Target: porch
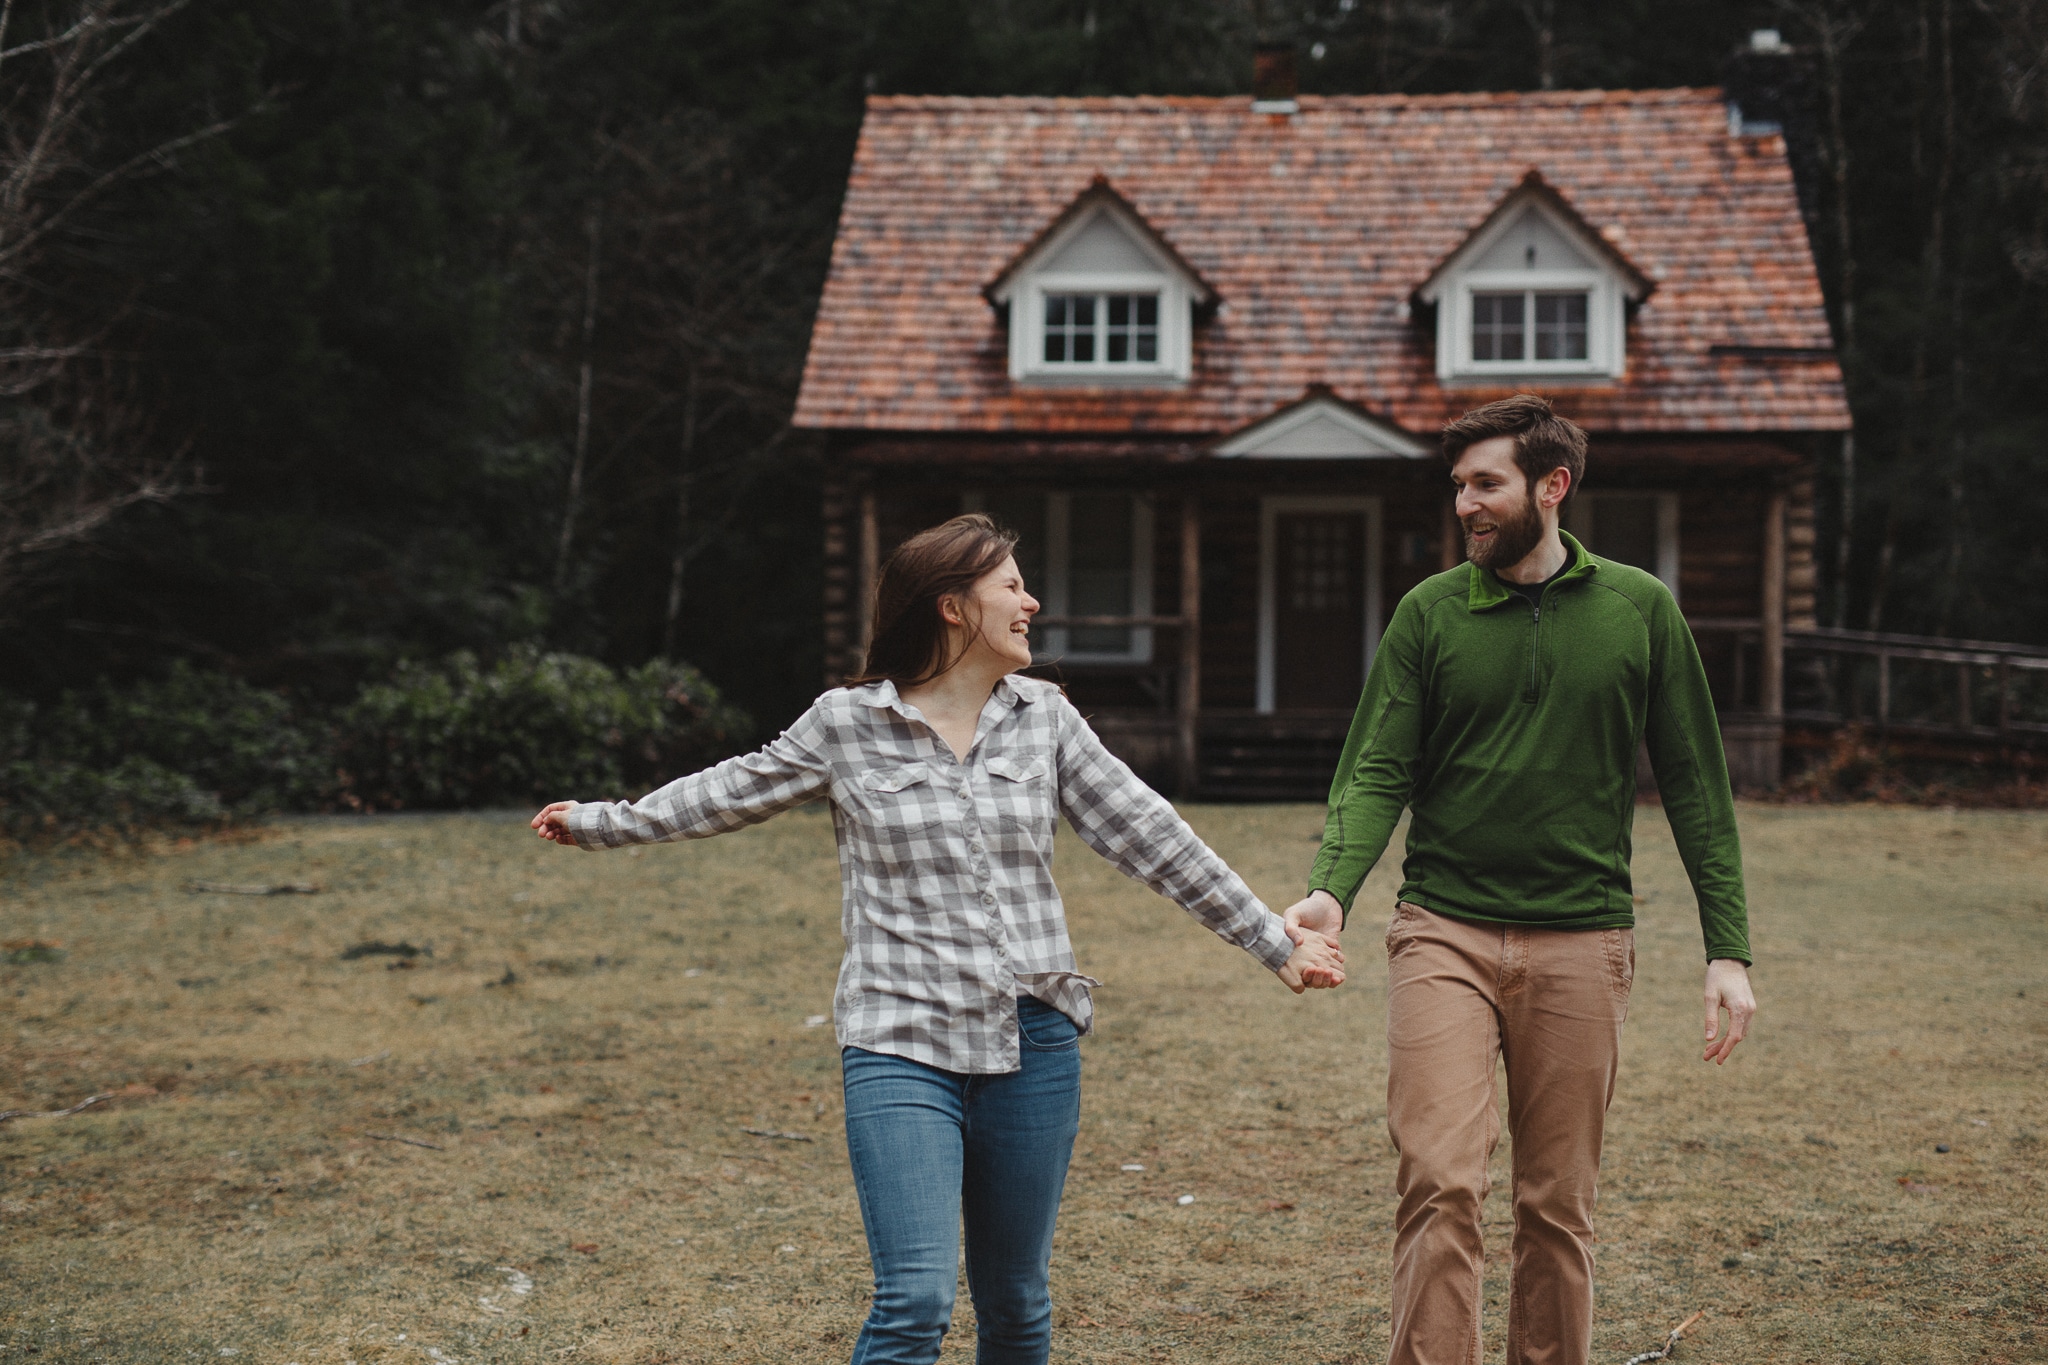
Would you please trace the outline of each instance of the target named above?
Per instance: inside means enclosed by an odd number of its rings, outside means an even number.
[[[1035,459],[1025,466],[999,446],[963,454],[872,446],[827,497],[827,657],[835,678],[854,667],[867,637],[866,609],[882,558],[902,538],[965,510],[985,510],[1021,533],[1019,564],[1044,605],[1035,627],[1040,675],[1061,682],[1111,748],[1159,788],[1183,797],[1243,801],[1323,799],[1387,613],[1413,585],[1463,559],[1442,465],[1433,459],[1227,460],[1181,447],[1096,458]],[[1769,787],[1779,780],[1784,730],[1786,628],[1813,627],[1811,463],[1793,450],[1719,447],[1602,449],[1598,483],[1568,509],[1567,526],[1597,552],[1641,566],[1670,584],[1699,639],[1738,787]]]

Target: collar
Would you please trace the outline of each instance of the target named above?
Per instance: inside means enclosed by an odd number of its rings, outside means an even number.
[[[1468,609],[1475,612],[1488,610],[1508,602],[1515,595],[1490,571],[1470,565]],[[1560,530],[1560,540],[1567,553],[1567,567],[1551,582],[1566,583],[1589,577],[1597,571],[1599,561],[1588,552],[1570,533]]]
[[[891,710],[907,719],[912,718],[913,708],[903,701],[896,684],[892,679],[883,679],[876,682],[862,685],[854,690],[854,699],[857,704]],[[1033,698],[1026,689],[1018,687],[1013,680],[1016,675],[1006,675],[997,682],[991,693],[991,700],[1000,702],[1007,710],[1029,703]]]

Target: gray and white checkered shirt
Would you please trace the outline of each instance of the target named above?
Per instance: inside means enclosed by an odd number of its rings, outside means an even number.
[[[579,845],[588,848],[703,837],[738,829],[822,796],[831,802],[841,866],[845,952],[834,1002],[838,1042],[963,1073],[1010,1073],[1020,1067],[1016,996],[1026,993],[1066,1013],[1085,1033],[1092,1024],[1091,979],[1078,973],[1051,867],[1056,821],[1062,813],[1084,841],[1124,873],[1176,902],[1220,936],[1277,970],[1293,951],[1283,923],[1159,796],[1112,754],[1056,686],[1015,676],[999,682],[979,719],[974,747],[962,762],[889,681],[826,693],[773,744],[675,781],[637,802],[578,804],[567,822]]]

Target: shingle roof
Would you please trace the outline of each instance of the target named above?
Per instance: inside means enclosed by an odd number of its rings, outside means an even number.
[[[1850,423],[1818,284],[1781,137],[1732,136],[1719,90],[1681,90],[1303,98],[1294,117],[1253,115],[1246,98],[871,98],[861,133],[794,421],[801,427],[917,432],[1222,433],[1260,418],[1319,383],[1422,434],[1504,388],[1438,382],[1431,338],[1410,316],[1411,293],[1534,171],[1657,286],[1629,324],[1627,377],[1605,383],[1543,381],[1562,409],[1593,430],[1641,433],[1842,430]],[[1004,332],[980,291],[1101,176],[1220,293],[1226,303],[1196,330],[1193,379],[1172,388],[1036,386],[1010,381]]]

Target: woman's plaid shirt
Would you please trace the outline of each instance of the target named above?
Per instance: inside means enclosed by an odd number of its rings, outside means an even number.
[[[1176,902],[1220,936],[1277,970],[1293,951],[1283,924],[1158,795],[1109,752],[1056,686],[1014,676],[999,683],[980,716],[974,747],[962,762],[888,682],[828,692],[769,746],[671,783],[636,803],[580,804],[570,813],[569,828],[585,848],[703,837],[741,828],[817,798],[831,803],[842,871],[844,957],[834,1004],[838,1042],[963,1073],[1010,1073],[1020,1066],[1015,997],[1025,992],[1065,1012],[1086,1032],[1092,1022],[1091,979],[1078,974],[1051,865],[1057,816],[1063,815],[1085,842],[1126,874]]]

